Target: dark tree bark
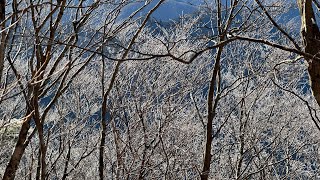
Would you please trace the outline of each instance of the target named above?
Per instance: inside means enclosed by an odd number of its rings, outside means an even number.
[[[28,130],[30,129],[30,125],[29,123],[32,117],[33,112],[32,112],[27,115],[22,125],[15,148],[9,162],[7,167],[6,168],[3,178],[3,180],[11,180],[15,179],[15,175],[25,150],[29,143],[32,136],[32,133],[29,137],[28,134]]]
[[[314,57],[320,57],[320,35],[319,28],[316,22],[315,15],[312,6],[312,0],[297,0],[298,5],[299,7],[301,19],[301,36],[302,36],[305,49],[304,48],[305,52],[314,55]],[[312,58],[305,57],[305,58],[308,62],[309,66],[308,69],[311,86],[313,93],[314,96],[318,104],[320,105],[320,61],[316,59]]]
[[[6,33],[4,32],[1,33],[0,51],[0,83],[1,83],[3,71],[4,61],[5,55]],[[5,17],[5,7],[6,1],[4,0],[0,0],[0,30],[4,30],[5,28],[5,21],[4,23]]]
[[[208,109],[207,108],[208,115],[206,129],[206,142],[204,156],[203,165],[203,169],[200,176],[202,180],[207,180],[209,177],[210,172],[210,168],[212,157],[211,151],[212,147],[213,135],[213,130],[212,126],[214,118],[215,117],[217,104],[219,100],[219,96],[215,96],[215,90],[220,86],[219,81],[217,81],[220,68],[221,54],[222,56],[223,47],[222,47],[220,48],[219,48],[216,56],[216,60],[212,75],[211,81],[210,81],[208,97],[207,101]]]
[[[0,0],[0,21],[2,22],[5,18],[5,7],[6,1],[4,0]]]

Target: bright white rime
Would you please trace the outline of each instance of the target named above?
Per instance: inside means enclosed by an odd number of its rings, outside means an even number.
[[[319,32],[315,16],[317,1],[277,1],[255,0],[251,1],[189,0],[112,0],[79,0],[38,0],[0,1],[0,12],[1,27],[0,57],[0,177],[5,180],[24,179],[100,179],[239,179],[318,179],[320,173],[319,136],[320,63],[318,55]],[[302,22],[300,27],[297,18]],[[297,32],[301,29],[301,37]]]

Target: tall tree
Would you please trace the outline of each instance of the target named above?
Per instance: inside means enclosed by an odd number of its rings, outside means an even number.
[[[1,82],[2,76],[4,63],[5,53],[6,34],[5,31],[5,0],[0,0],[0,30],[2,31],[1,34],[0,51],[0,84]]]
[[[314,58],[305,57],[305,58],[308,62],[309,65],[308,70],[311,82],[311,87],[313,91],[313,94],[318,104],[320,105],[320,60],[318,59],[320,56],[319,51],[320,53],[320,35],[319,28],[316,22],[315,14],[313,8],[313,1],[314,1],[316,5],[318,5],[317,0],[298,0],[297,1],[300,12],[301,22],[301,34],[302,36],[305,49],[305,52],[310,54],[314,56]]]

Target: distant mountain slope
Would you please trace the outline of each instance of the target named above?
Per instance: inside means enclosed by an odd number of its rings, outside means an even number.
[[[203,0],[166,0],[153,14],[151,17],[159,21],[163,21],[167,22],[168,21],[179,18],[182,14],[190,14],[196,12],[198,9],[198,5],[200,5],[202,1]],[[143,6],[145,2],[133,2],[123,9],[122,13],[121,11],[120,19],[123,19],[129,16],[130,14],[138,9]],[[150,10],[159,2],[154,0],[151,3],[140,12],[139,12],[137,16],[144,16]]]
[[[166,22],[177,19],[182,16],[180,15],[187,14],[191,14],[197,12],[201,6],[201,4],[204,4],[204,0],[166,0],[153,14],[150,18],[159,21]],[[122,11],[120,15],[119,20],[124,19],[127,17],[133,12],[137,10],[144,5],[146,1],[152,1],[150,4],[137,14],[137,17],[142,17],[146,15],[158,2],[158,0],[146,0],[144,1],[142,0],[137,2],[133,2],[125,7]],[[299,12],[296,6],[295,0],[285,0],[292,6],[288,7],[289,12],[281,15],[280,17],[276,18],[279,23],[285,23],[291,20],[296,21],[298,26],[300,22],[298,18],[299,16]],[[318,22],[320,17],[317,17]]]

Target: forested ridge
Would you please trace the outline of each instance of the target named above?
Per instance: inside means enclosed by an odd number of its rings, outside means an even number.
[[[320,33],[319,28],[320,0],[156,0],[6,0],[0,0],[0,177],[5,180],[22,179],[35,180],[56,179],[250,179],[320,179],[320,152],[320,119]]]

